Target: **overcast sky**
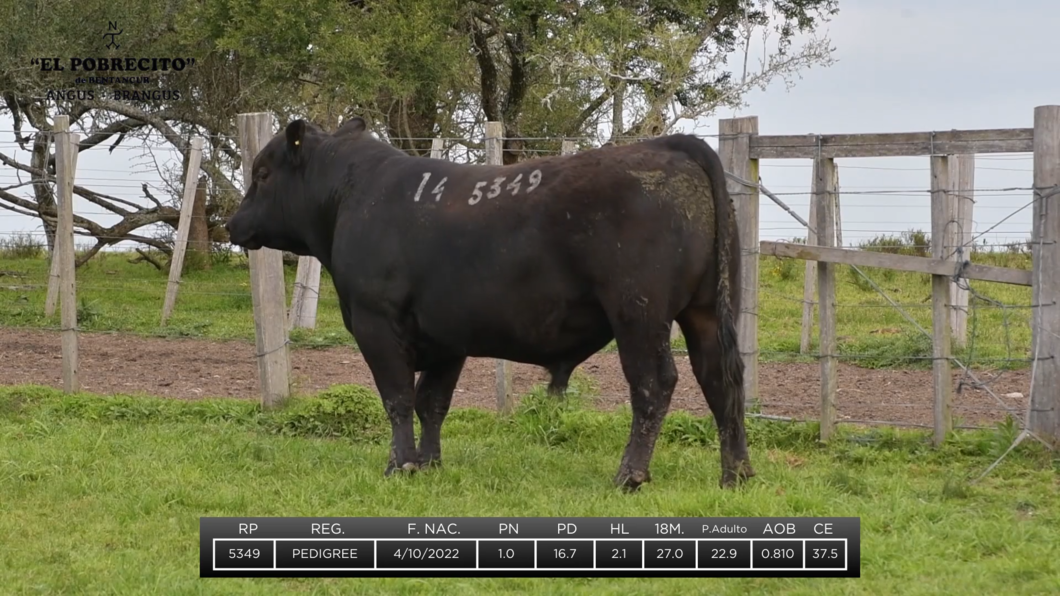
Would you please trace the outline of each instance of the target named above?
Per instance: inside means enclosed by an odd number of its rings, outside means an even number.
[[[1034,106],[1060,103],[1060,56],[1052,39],[1060,16],[1058,0],[840,0],[840,12],[826,28],[836,50],[834,66],[807,70],[792,90],[786,91],[782,81],[747,96],[749,106],[691,123],[687,130],[707,135],[717,134],[717,118],[757,115],[761,134],[833,134],[1032,127]],[[928,157],[839,159],[843,243],[850,245],[879,234],[893,234],[914,228],[930,231]],[[1030,207],[1011,215],[1030,201],[1029,190],[1003,191],[997,189],[1032,186],[1031,154],[979,155],[976,160],[974,225],[977,236],[1005,217],[1010,217],[983,237],[991,244],[1025,240],[1030,235]],[[80,154],[76,180],[87,187],[132,201],[142,198],[141,181],[160,184],[152,160],[167,160],[178,169],[171,150],[154,150],[154,158],[142,148],[130,147],[110,153],[101,147]],[[809,160],[763,160],[760,165],[762,184],[807,218],[811,165]],[[763,195],[761,206],[761,240],[772,240],[806,236],[802,226]],[[17,230],[41,234],[39,221],[0,210],[0,238]],[[0,116],[0,152],[28,159],[13,143],[11,120]],[[116,220],[98,215],[101,209],[77,197],[75,211],[108,226]],[[0,188],[17,183],[16,173],[0,165]],[[708,136],[707,141],[716,147],[717,140]]]

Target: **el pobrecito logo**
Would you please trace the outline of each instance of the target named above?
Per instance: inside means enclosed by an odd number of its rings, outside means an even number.
[[[106,47],[109,48],[118,49],[121,47],[115,42],[115,37],[123,32],[123,29],[116,32],[112,32],[104,33],[104,37],[110,37],[110,41]],[[117,23],[108,20],[108,29],[113,31],[117,29]]]
[[[181,72],[195,64],[195,58],[169,57],[101,57],[83,56],[64,59],[51,57],[31,59],[31,65],[39,67],[41,72],[84,73],[75,77],[73,81],[74,85],[146,85],[152,83],[152,77],[143,73],[166,72]],[[108,99],[132,101],[175,101],[181,98],[180,90],[146,89],[135,90],[127,89],[108,89],[101,92]],[[48,100],[95,100],[97,89],[70,89],[66,90],[49,90],[46,95]],[[120,50],[119,36],[124,32],[115,21],[108,21],[107,29],[101,36],[106,40],[105,49]]]

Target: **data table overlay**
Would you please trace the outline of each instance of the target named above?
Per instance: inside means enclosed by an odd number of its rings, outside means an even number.
[[[200,577],[860,577],[860,517],[775,518],[611,517],[422,517],[206,517],[200,518]]]

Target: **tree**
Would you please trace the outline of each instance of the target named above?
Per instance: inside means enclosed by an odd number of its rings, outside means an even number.
[[[831,46],[812,34],[837,11],[837,0],[264,0],[248,3],[242,0],[54,0],[48,3],[6,2],[0,9],[7,33],[0,40],[0,112],[12,115],[17,143],[30,154],[27,164],[0,153],[0,163],[27,174],[33,199],[0,189],[0,207],[42,219],[52,247],[56,209],[51,186],[54,164],[49,134],[55,114],[67,114],[83,139],[78,150],[155,140],[170,144],[186,157],[194,134],[207,138],[202,167],[210,183],[206,211],[210,239],[219,243],[227,240],[221,225],[242,195],[235,118],[241,112],[272,111],[282,121],[303,116],[331,129],[353,114],[366,117],[380,136],[410,153],[426,154],[434,137],[480,139],[487,119],[504,122],[506,164],[552,146],[543,138],[576,137],[588,145],[670,132],[680,120],[706,116],[719,107],[740,105],[747,90],[791,78],[810,66],[831,64]],[[173,171],[171,198],[144,195],[142,205],[78,186],[74,192],[122,219],[108,228],[81,216],[74,217],[77,233],[97,238],[94,250],[129,238],[169,251],[167,241],[142,235],[140,229],[157,224],[175,228],[182,173]],[[72,56],[97,58],[160,57],[195,59],[188,69],[145,72],[151,81],[90,86],[76,84],[77,73],[42,69],[33,59]],[[775,41],[759,69],[749,72],[746,58],[752,34],[767,31]],[[119,48],[107,47],[104,35],[113,21],[98,15],[118,15]],[[114,91],[179,90],[158,99]],[[56,96],[54,90],[82,90],[96,88],[95,96]],[[728,61],[742,48],[745,60],[734,68]],[[801,46],[793,47],[799,33],[810,36]],[[22,134],[27,124],[41,133]],[[462,140],[472,150],[482,145]]]
[[[32,154],[28,165],[0,153],[0,162],[29,176],[35,201],[18,196],[9,189],[0,191],[0,207],[42,219],[50,250],[54,245],[56,214],[54,195],[49,183],[54,182],[54,155],[51,136],[54,115],[69,114],[72,129],[81,133],[80,152],[108,143],[112,152],[122,143],[154,137],[172,145],[187,159],[191,135],[201,135],[208,139],[203,164],[215,190],[211,198],[217,200],[206,209],[209,216],[223,215],[241,194],[226,173],[239,160],[229,115],[248,108],[247,94],[239,91],[241,69],[238,58],[210,51],[206,40],[178,35],[179,16],[189,3],[183,0],[146,3],[133,0],[61,0],[44,5],[25,2],[3,4],[0,19],[6,26],[5,36],[0,39],[0,111],[13,118],[15,142]],[[75,233],[96,238],[95,246],[77,260],[80,266],[104,246],[133,239],[169,253],[167,242],[137,233],[143,228],[161,223],[175,228],[180,211],[144,190],[145,205],[114,197],[76,184],[73,192],[121,218],[118,224],[106,227],[75,213]],[[129,58],[195,58],[194,67],[143,72],[84,72],[71,69],[72,57],[110,60]],[[77,84],[77,76],[147,77],[148,82],[99,85]],[[113,48],[104,35],[111,23],[117,25]],[[143,92],[166,91],[162,100],[141,97]],[[177,200],[182,179],[178,172],[175,187],[170,203]],[[224,236],[218,220],[211,227],[211,236]],[[40,58],[57,58],[61,71]],[[117,23],[93,15],[119,15]],[[27,125],[39,132],[23,135]]]
[[[222,48],[259,61],[271,86],[300,81],[303,104],[293,112],[301,115],[320,113],[366,116],[377,124],[376,132],[409,152],[427,153],[431,137],[479,138],[486,120],[502,121],[506,127],[505,162],[517,160],[526,144],[515,137],[585,136],[595,141],[668,133],[678,121],[707,115],[718,107],[739,105],[747,91],[782,78],[788,81],[807,67],[832,63],[828,39],[811,37],[799,47],[792,47],[796,34],[811,34],[838,11],[837,0],[456,0],[303,0],[293,3],[265,0],[253,11],[239,10],[237,0],[213,0],[200,12],[197,22],[211,22]],[[741,47],[746,51],[755,31],[769,31],[776,38],[768,60],[750,72],[745,59],[737,69],[727,68],[727,60]],[[309,26],[289,13],[322,15]]]
[[[704,116],[723,106],[739,106],[747,90],[765,86],[778,77],[787,79],[813,64],[830,65],[832,51],[826,39],[812,38],[792,53],[791,43],[796,33],[810,33],[838,11],[836,0],[685,0],[645,1],[627,0],[477,0],[471,18],[472,37],[480,67],[482,110],[487,119],[504,121],[506,137],[586,136],[599,141],[602,129],[609,129],[608,140],[667,134],[679,120]],[[774,54],[755,72],[725,70],[728,58],[743,40],[745,52],[754,30],[772,27],[779,36]],[[519,141],[506,142],[505,162],[518,159]]]

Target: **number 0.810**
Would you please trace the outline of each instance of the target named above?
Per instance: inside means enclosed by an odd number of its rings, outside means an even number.
[[[794,559],[794,553],[793,549],[775,549],[771,551],[768,549],[762,549],[761,554],[762,558],[785,559]]]

